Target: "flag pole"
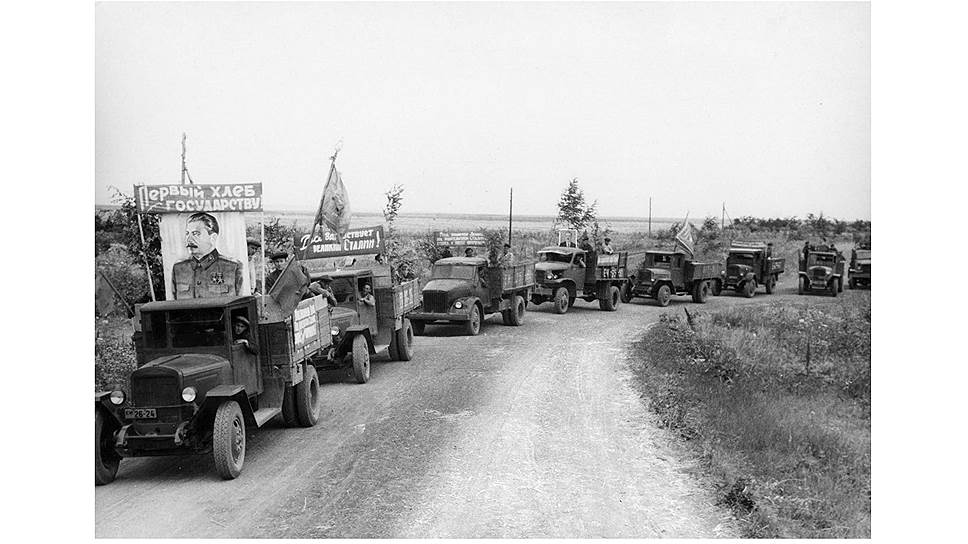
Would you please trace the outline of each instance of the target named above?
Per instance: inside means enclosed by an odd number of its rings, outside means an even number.
[[[512,225],[513,203],[513,187],[510,188],[509,211],[509,216],[508,239],[508,244],[511,245],[512,235]]]
[[[145,264],[151,299],[152,301],[156,301],[151,272],[147,257],[146,244],[142,224],[142,217],[139,211],[137,215],[141,245],[142,243],[141,249],[142,257]]]
[[[316,231],[316,227],[319,223],[322,216],[323,204],[324,203],[323,196],[321,196],[320,204],[313,222],[313,225],[310,231],[309,238],[301,256],[299,260],[304,260],[314,237]],[[328,184],[335,170],[335,162],[341,147],[337,145],[331,158],[331,166],[326,183]],[[326,186],[324,185],[324,195]]]

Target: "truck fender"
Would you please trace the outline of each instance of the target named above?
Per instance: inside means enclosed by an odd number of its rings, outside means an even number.
[[[661,286],[665,285],[669,286],[672,295],[676,295],[677,291],[673,283],[669,280],[662,280],[654,284],[651,294],[653,298],[657,296],[658,291]]]
[[[255,428],[257,424],[243,385],[218,385],[207,392],[195,420],[202,421],[208,423],[213,420],[219,405],[229,400],[235,400],[241,408],[246,425]]]
[[[346,328],[344,339],[339,351],[341,356],[344,355],[352,350],[352,343],[354,338],[359,335],[363,335],[367,341],[368,350],[371,355],[375,355],[375,351],[371,333],[368,327],[361,325],[352,325]]]
[[[116,428],[120,428],[124,423],[118,415],[118,407],[117,407],[111,403],[109,398],[110,392],[106,391],[95,393],[95,408],[105,416],[106,422]]]

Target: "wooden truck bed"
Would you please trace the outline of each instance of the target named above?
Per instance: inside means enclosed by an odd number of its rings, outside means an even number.
[[[713,262],[705,263],[701,262],[687,261],[684,266],[684,271],[683,275],[685,280],[689,281],[716,278],[720,277],[723,269],[723,264],[719,262]]]
[[[785,258],[768,258],[769,273],[779,273],[784,272],[785,266]]]
[[[421,304],[421,292],[418,281],[414,279],[398,285],[377,287],[375,291],[375,296],[377,304],[377,317],[383,319],[394,319],[409,312]]]
[[[299,302],[292,315],[283,321],[273,322],[262,322],[259,326],[259,345],[264,367],[278,367],[285,378],[296,383],[301,380],[301,363],[317,354],[332,344],[332,338],[330,334],[330,318],[325,296],[316,296]]]
[[[534,262],[520,265],[488,267],[488,280],[491,286],[491,290],[496,291],[499,287],[502,294],[527,288],[534,285]]]

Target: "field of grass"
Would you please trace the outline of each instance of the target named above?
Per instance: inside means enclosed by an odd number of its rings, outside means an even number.
[[[871,332],[870,293],[852,291],[838,298],[802,297],[795,302],[764,302],[711,311],[669,311],[635,346],[637,356],[633,365],[638,387],[662,423],[692,444],[719,485],[719,500],[734,511],[745,526],[746,537],[852,538],[870,537],[871,495]]]

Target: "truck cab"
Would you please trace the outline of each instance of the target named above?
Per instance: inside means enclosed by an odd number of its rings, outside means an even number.
[[[284,411],[284,398],[294,403],[291,420],[303,426],[314,426],[319,414],[318,379],[314,370],[302,359],[292,357],[293,335],[291,320],[278,323],[260,323],[257,299],[251,295],[151,302],[139,307],[138,328],[133,336],[136,349],[137,367],[130,376],[130,389],[121,385],[95,395],[95,435],[96,439],[95,484],[102,485],[113,481],[122,457],[172,455],[212,451],[217,472],[225,479],[238,477],[244,460],[246,427],[258,427]]]
[[[803,294],[810,291],[824,291],[835,297],[843,290],[843,278],[845,266],[845,257],[832,245],[813,245],[807,244],[800,255],[799,264],[799,280],[798,293]]]

